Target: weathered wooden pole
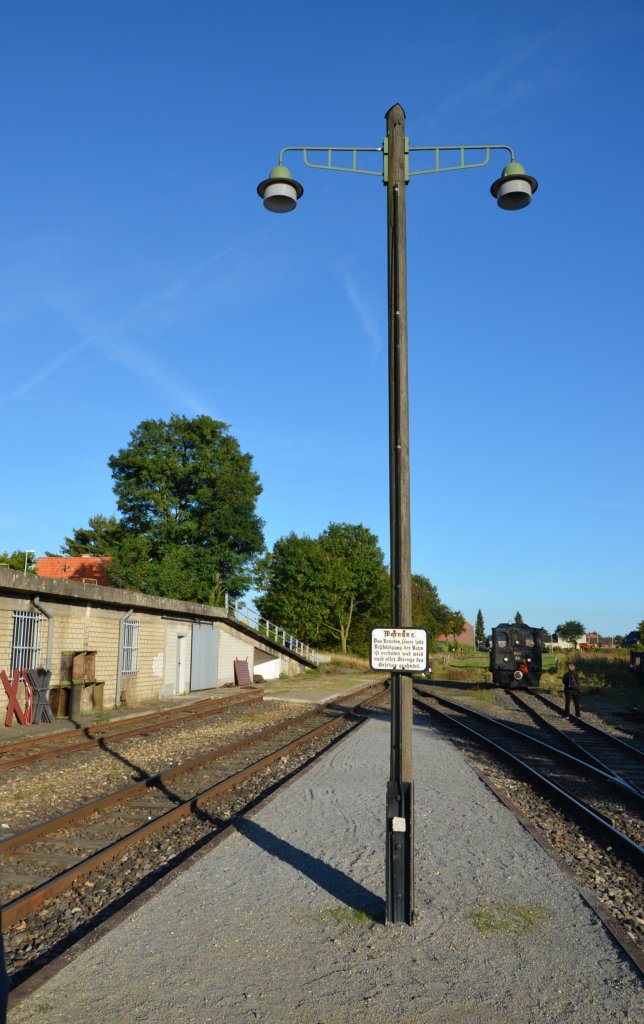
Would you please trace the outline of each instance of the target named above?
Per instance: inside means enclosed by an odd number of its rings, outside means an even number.
[[[387,188],[389,387],[390,501],[390,554],[392,627],[412,627],[408,386],[406,220],[407,144],[405,134],[405,111],[397,103],[387,113],[387,148],[384,180]],[[412,679],[394,671],[391,677],[391,752],[390,775],[387,787],[386,907],[387,923],[412,923],[414,908],[414,854],[412,748]]]

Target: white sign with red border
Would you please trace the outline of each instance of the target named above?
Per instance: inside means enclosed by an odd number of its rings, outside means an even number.
[[[425,672],[427,668],[427,630],[418,628],[394,627],[372,628],[371,637],[370,665],[372,669],[378,671]]]

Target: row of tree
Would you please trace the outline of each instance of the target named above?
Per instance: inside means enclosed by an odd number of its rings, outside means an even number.
[[[17,550],[10,553],[6,551],[0,553],[0,564],[7,566],[13,570],[22,571],[33,572],[35,565],[35,553],[32,551],[21,551]]]
[[[377,537],[363,525],[332,523],[316,538],[291,534],[277,541],[272,551],[260,561],[257,584],[261,595],[257,602],[260,614],[273,621],[289,624],[299,638],[320,648],[365,653],[368,647],[371,628],[388,623],[390,604],[390,578]],[[426,628],[432,640],[441,634],[459,634],[464,628],[463,614],[451,610],[440,600],[436,587],[423,575],[412,575],[412,626]]]
[[[175,414],[168,420],[145,420],[132,431],[129,444],[108,459],[119,514],[107,517],[99,513],[65,539],[60,552],[68,556],[90,554],[111,556],[109,571],[113,584],[164,597],[221,605],[225,594],[238,599],[253,586],[259,593],[259,613],[288,629],[304,641],[322,648],[365,652],[371,627],[389,622],[390,582],[377,537],[362,525],[332,523],[316,538],[291,534],[277,541],[271,553],[265,551],[262,521],[255,508],[262,489],[250,454],[242,452],[228,425],[203,415],[190,419]],[[412,626],[426,628],[432,640],[441,635],[457,637],[464,629],[464,617],[441,602],[435,586],[424,576],[412,576]],[[15,569],[33,571],[33,552],[0,553],[0,560]],[[557,625],[557,636],[575,645],[586,629],[576,619]],[[475,635],[478,644],[487,639],[481,609],[476,616]],[[640,640],[644,643],[644,621],[639,624]],[[514,623],[524,622],[517,611]],[[541,628],[545,640],[551,633]]]
[[[553,634],[544,627],[538,629],[543,641],[551,642],[554,636],[576,647],[581,638],[585,635],[586,631],[582,623],[577,620],[569,620],[557,626]],[[486,640],[485,627],[482,613],[480,609],[476,616],[475,637],[478,646]],[[515,624],[524,624],[524,619],[518,610],[513,619]],[[644,620],[638,626],[641,640],[644,644]],[[614,642],[621,642],[624,637],[616,637]]]
[[[242,452],[228,425],[203,415],[190,419],[175,414],[168,420],[145,420],[132,431],[129,444],[108,459],[119,514],[107,517],[99,513],[65,539],[60,552],[69,556],[88,554],[111,556],[109,571],[113,584],[156,595],[220,605],[226,593],[238,599],[253,586],[259,593],[259,613],[287,628],[303,640],[321,648],[365,651],[370,628],[389,621],[390,593],[389,578],[377,537],[362,525],[331,523],[317,539],[292,533],[278,540],[269,554],[265,550],[262,522],[255,509],[262,489],[250,454]],[[462,614],[447,607],[428,578],[416,574],[412,579],[413,626],[426,628],[433,639],[440,635],[459,636],[465,624]],[[0,559],[15,569],[33,570],[33,552],[3,553]],[[578,620],[569,620],[556,628],[557,636],[574,644],[586,631]],[[478,642],[486,640],[483,615],[479,609],[474,633]],[[644,642],[644,621],[638,628]],[[513,621],[524,622],[519,611]],[[551,634],[542,627],[544,640]]]
[[[389,622],[390,594],[389,575],[377,537],[363,525],[332,523],[316,538],[291,534],[278,540],[269,554],[264,548],[263,523],[255,510],[262,487],[252,467],[252,455],[242,452],[228,425],[203,415],[190,419],[175,414],[168,420],[145,420],[132,431],[129,444],[108,459],[119,515],[90,517],[87,526],[74,529],[61,548],[62,555],[103,555],[112,558],[108,570],[114,584],[161,596],[218,605],[228,596],[238,599],[253,586],[259,592],[258,607],[261,614],[289,630],[300,639],[320,648],[366,653],[371,628]],[[441,602],[434,584],[418,574],[412,580],[413,626],[426,628],[432,639],[443,633],[457,635],[464,629],[464,617]]]

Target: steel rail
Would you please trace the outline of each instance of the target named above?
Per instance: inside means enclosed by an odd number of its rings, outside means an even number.
[[[637,787],[613,774],[565,751],[528,734],[520,729],[498,719],[492,718],[477,710],[434,694],[427,694],[434,700],[449,708],[463,712],[472,717],[509,733],[533,745],[544,749],[547,753],[556,755],[601,777],[603,781],[624,791],[638,802],[644,802],[644,796]]]
[[[644,763],[644,751],[634,746],[621,738],[606,732],[584,718],[575,720],[581,728],[589,732],[600,734],[603,738],[607,738],[615,745],[623,749],[630,755],[636,759]],[[542,694],[531,690],[531,695],[563,716],[565,716],[565,710],[554,701]]]
[[[644,848],[614,826],[604,815],[593,809],[548,777],[495,741],[449,714],[427,704],[419,697],[414,697],[414,704],[419,708],[447,721],[473,736],[484,745],[511,761],[580,812],[584,817],[589,818],[602,829],[609,832],[612,839],[622,843],[633,857],[639,867],[644,863]],[[470,715],[471,709],[459,706],[459,709]],[[567,757],[563,751],[556,751],[560,755]],[[521,734],[524,739],[530,739],[525,734]],[[432,700],[441,700],[432,696]],[[474,712],[474,718],[478,713]]]
[[[537,724],[544,727],[574,749],[585,756],[581,760],[588,759],[603,771],[615,776],[615,772],[592,753],[584,749],[574,737],[563,732],[550,722],[538,711],[530,706],[523,695],[511,690],[505,690],[505,692],[517,706],[527,713]]]
[[[98,746],[106,740],[118,740],[136,735],[142,735],[163,729],[220,714],[227,710],[262,701],[263,697],[261,693],[252,693],[234,699],[219,698],[208,702],[210,706],[194,712],[183,709],[178,713],[172,710],[164,717],[159,716],[165,713],[159,712],[126,720],[129,724],[133,720],[139,723],[144,719],[155,718],[154,722],[142,726],[138,725],[126,727],[121,723],[111,723],[110,733],[107,737],[100,728],[101,734],[78,742],[51,747],[13,760],[2,760],[2,751],[0,751],[0,772],[40,761],[71,755]],[[53,738],[49,736],[36,739],[39,743]],[[69,736],[71,732],[67,731],[58,736]],[[207,702],[198,702],[199,707]],[[19,741],[25,744],[29,741]]]
[[[2,910],[4,928],[13,926],[26,915],[40,908],[44,902],[64,892],[78,879],[85,877],[116,858],[129,847],[189,815],[211,800],[234,788],[250,776],[331,729],[344,719],[352,718],[363,706],[384,695],[388,691],[383,687],[380,693],[373,693],[362,701],[342,712],[328,716],[328,720],[292,740],[228,777],[185,799],[153,820],[140,825],[129,833],[24,894],[6,903]],[[234,750],[259,742],[270,734],[291,727],[299,721],[319,715],[324,708],[324,704],[319,711],[313,711],[262,730],[238,744],[233,744],[197,758],[98,800],[36,827],[3,840],[0,844],[0,853],[11,853],[84,818],[111,804],[124,803],[136,794],[167,781],[213,760],[219,759]],[[351,731],[363,722],[359,719],[350,727]]]
[[[636,782],[619,773],[574,737],[563,732],[545,718],[541,713],[531,706],[528,700],[528,696],[540,697],[542,695],[517,693],[513,690],[505,690],[513,702],[537,721],[555,734],[581,754],[583,759],[593,763],[644,797],[644,791]],[[644,761],[644,754],[602,729],[583,720],[575,719],[576,724],[601,740],[607,746],[628,754],[639,755]],[[544,701],[546,706],[566,717],[562,709],[552,701]]]
[[[122,728],[123,720],[109,722],[68,729],[64,731],[52,732],[16,740],[10,738],[0,745],[0,754],[32,746],[39,746],[45,743],[76,737],[80,735],[91,738],[93,731],[99,731],[103,733],[115,729]],[[135,716],[139,721],[158,717],[167,713],[181,713],[190,709],[212,703],[213,698],[208,698],[188,704],[181,708],[160,709]]]
[[[91,801],[46,821],[0,840],[0,856],[5,859],[22,847],[91,817],[99,813],[128,803],[143,792],[156,790],[160,792],[173,780],[196,769],[237,753],[253,743],[261,742],[273,734],[293,726],[299,721],[313,716],[317,712],[309,712],[273,724],[244,738],[206,752],[172,767],[145,777],[137,782]]]

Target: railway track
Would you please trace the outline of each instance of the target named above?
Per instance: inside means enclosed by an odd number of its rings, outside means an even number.
[[[618,774],[599,766],[594,755],[584,759],[577,744],[574,753],[568,752],[569,738],[564,734],[557,736],[557,742],[550,742],[528,730],[535,725],[532,709],[526,708],[529,718],[522,727],[483,713],[471,707],[437,695],[416,684],[414,702],[416,707],[456,727],[506,759],[547,789],[606,835],[609,843],[619,843],[626,856],[640,869],[644,864],[644,824],[642,818],[644,797],[638,788]],[[555,727],[548,723],[548,729],[551,733]]]
[[[370,704],[377,704],[388,692],[381,683],[348,697],[342,704],[325,705],[164,771],[53,819],[2,839],[0,851],[3,861],[3,924],[6,931],[7,959],[18,981],[52,957],[52,949],[68,942],[63,936],[83,934],[109,913],[116,894],[119,905],[213,837],[233,815],[257,799],[363,720],[362,711]],[[69,921],[71,903],[78,914]]]
[[[4,881],[5,899],[10,901],[3,912],[7,964],[14,988],[29,980],[38,970],[120,909],[221,832],[231,818],[251,806],[355,725],[364,706],[389,694],[380,686],[352,696],[351,702],[329,704],[283,724],[214,751],[206,759],[196,758],[125,787],[128,799],[109,808],[98,800],[5,839],[0,848],[5,857]],[[581,788],[608,786],[610,807],[597,803],[595,814],[615,829],[617,811],[628,818],[627,799],[639,800],[622,764],[607,765],[607,754],[593,784],[579,767],[577,783]],[[525,745],[525,734],[552,732],[547,724],[550,714],[561,719],[557,705],[537,722],[535,709],[519,708],[518,703],[498,690],[504,703],[500,713],[515,716],[516,743]],[[572,851],[575,842],[585,843],[576,825],[567,831],[566,850]],[[442,712],[453,733],[457,716],[454,708],[436,706],[433,713]],[[569,754],[572,763],[585,761],[564,738],[559,743]],[[641,843],[629,833],[628,821],[620,820],[625,830],[623,836],[641,850]],[[467,735],[480,742],[476,733],[483,731],[480,721]],[[425,702],[430,694],[422,686],[415,700]],[[564,722],[563,734],[577,731],[575,723]],[[544,770],[543,751],[539,751],[537,772]],[[607,842],[618,845],[618,827]],[[631,816],[641,826],[640,809]],[[265,749],[252,748],[254,741],[265,743]],[[501,745],[498,734],[490,749]],[[78,812],[77,823],[67,820]],[[635,893],[636,883],[627,882]]]
[[[596,764],[605,771],[626,782],[640,793],[644,795],[644,750],[591,723],[585,719],[568,718],[563,708],[550,698],[537,692],[519,692],[515,690],[508,693],[514,703],[534,720],[560,738],[583,759]]]
[[[544,703],[552,705],[544,720],[536,715],[531,692],[526,702],[516,701],[501,690],[485,691],[474,688],[463,693],[463,700],[493,708],[492,714],[512,730],[504,735],[502,729],[489,731],[481,721],[474,721],[468,704],[461,714],[435,704],[431,719],[462,751],[472,767],[550,854],[554,854],[581,887],[583,894],[628,957],[644,973],[644,877],[642,871],[642,830],[641,795],[633,792],[632,781],[620,777],[634,770],[639,758],[623,760],[624,749],[620,749],[619,760],[609,763],[621,744],[613,745],[611,733],[603,751],[603,767],[597,765],[602,729],[592,739],[593,751],[571,746],[569,740],[582,732],[584,723],[566,722],[560,707],[547,699]],[[566,792],[572,774],[560,766],[557,779],[548,779],[543,751],[532,739],[549,738],[553,761],[560,747],[563,764],[581,763],[573,793]],[[525,751],[530,746],[539,751],[533,764],[528,766]],[[584,781],[583,762],[589,773]],[[422,704],[428,695],[423,689]]]
[[[17,767],[55,758],[68,756],[100,746],[106,740],[118,740],[137,735],[144,735],[160,730],[196,721],[220,714],[233,708],[262,702],[262,691],[254,690],[220,698],[198,701],[180,708],[140,715],[114,722],[40,736],[32,736],[22,740],[12,741],[0,746],[0,772],[8,771]]]

